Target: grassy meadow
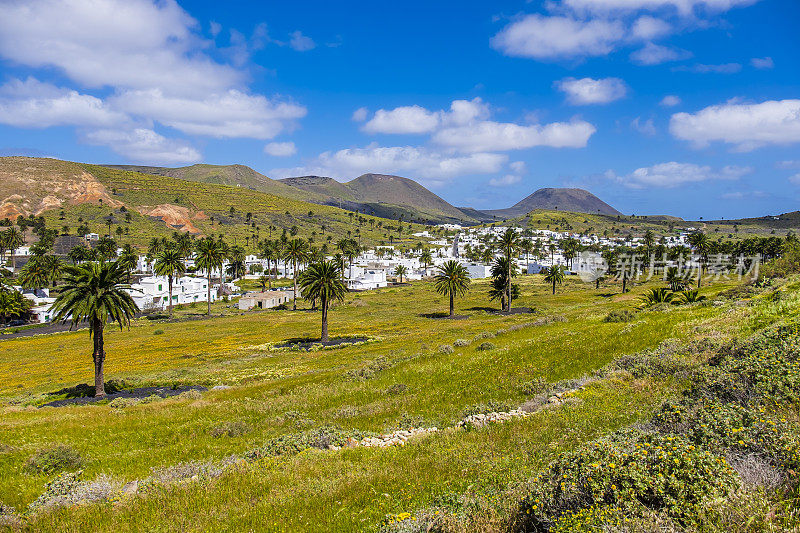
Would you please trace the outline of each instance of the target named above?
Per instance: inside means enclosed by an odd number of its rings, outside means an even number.
[[[308,310],[236,312],[219,301],[212,319],[186,315],[179,321],[138,320],[127,330],[106,330],[106,378],[137,385],[178,384],[227,385],[227,389],[206,391],[201,398],[178,397],[120,409],[99,405],[36,408],[58,390],[91,381],[90,345],[87,330],[0,341],[0,472],[0,502],[22,510],[37,498],[53,475],[30,473],[24,465],[35,452],[63,443],[79,451],[86,479],[102,475],[121,483],[148,477],[152,471],[194,461],[215,461],[256,448],[273,438],[327,426],[380,433],[393,428],[413,426],[451,427],[467,413],[488,405],[499,411],[515,408],[530,398],[532,386],[588,376],[620,356],[656,347],[665,341],[684,343],[704,336],[718,339],[746,333],[799,311],[793,302],[742,306],[728,301],[639,312],[631,322],[612,323],[602,320],[612,310],[633,309],[646,284],[623,296],[616,285],[594,287],[572,278],[553,296],[538,276],[521,276],[522,296],[514,305],[532,307],[536,312],[506,316],[488,312],[487,282],[475,282],[466,297],[457,300],[457,312],[467,318],[453,320],[424,316],[447,308],[447,302],[426,281],[347,296],[347,301],[331,310],[331,334],[369,336],[367,344],[314,352],[269,350],[271,343],[318,334],[319,313]],[[561,406],[542,409],[533,416],[469,431],[452,429],[410,441],[407,446],[384,449],[362,448],[309,452],[243,463],[213,480],[153,490],[117,503],[68,507],[33,515],[21,527],[44,531],[78,531],[122,528],[133,531],[283,530],[346,531],[374,530],[387,515],[401,514],[464,491],[497,497],[537,472],[561,452],[623,426],[648,418],[663,400],[677,394],[684,384],[675,379],[628,378],[596,380]],[[701,289],[711,298],[732,284],[718,284]],[[233,423],[244,430],[220,436],[220,430]]]

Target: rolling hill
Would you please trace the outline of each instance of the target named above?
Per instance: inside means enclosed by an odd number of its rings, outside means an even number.
[[[310,194],[325,196],[323,203],[378,216],[397,219],[402,215],[404,219],[426,221],[437,223],[445,222],[475,224],[480,220],[453,206],[415,181],[404,177],[381,174],[365,174],[344,184],[327,177],[309,176],[287,178],[279,181]],[[309,197],[309,201],[320,201]]]
[[[484,213],[501,218],[510,218],[523,216],[530,212],[538,209],[609,215],[622,215],[617,210],[588,191],[577,188],[541,188],[515,204],[511,208],[484,211]]]
[[[243,187],[144,173],[141,166],[136,171],[44,158],[18,157],[0,157],[0,218],[15,219],[19,216],[43,216],[48,227],[73,236],[78,227],[84,225],[92,232],[103,234],[111,229],[120,241],[142,246],[152,237],[168,236],[174,231],[183,231],[198,235],[223,235],[232,243],[277,237],[284,231],[310,240],[317,246],[345,236],[358,237],[364,244],[388,241],[390,231],[397,239],[397,231],[391,220],[380,220],[381,224],[369,224],[352,218],[350,213],[336,207],[319,205]],[[422,227],[403,224],[404,232],[419,231]],[[283,183],[273,182],[280,188],[299,191]]]

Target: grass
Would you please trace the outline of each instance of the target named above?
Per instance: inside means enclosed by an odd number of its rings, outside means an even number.
[[[331,334],[380,337],[379,342],[314,353],[269,350],[266,344],[317,333],[319,314],[308,311],[258,311],[186,321],[152,323],[141,319],[124,332],[108,330],[106,377],[140,383],[226,384],[232,388],[204,393],[202,399],[174,398],[122,409],[102,405],[39,409],[25,404],[41,400],[43,393],[91,380],[88,334],[79,332],[1,341],[0,351],[14,357],[0,357],[0,397],[4,398],[0,436],[0,501],[22,510],[41,493],[49,476],[23,472],[25,462],[40,450],[67,443],[80,454],[88,480],[102,473],[122,481],[147,477],[152,469],[192,460],[215,460],[255,448],[272,438],[326,425],[380,433],[404,420],[441,427],[452,425],[472,406],[494,402],[518,405],[528,399],[525,385],[535,380],[553,383],[589,374],[620,356],[653,347],[668,339],[729,336],[748,330],[783,313],[798,313],[792,299],[750,307],[733,304],[684,306],[637,314],[631,322],[611,323],[602,320],[612,310],[633,309],[636,293],[619,295],[616,287],[594,288],[571,279],[554,297],[538,276],[519,277],[523,296],[515,305],[537,308],[537,315],[501,316],[467,309],[486,305],[488,285],[480,281],[456,307],[470,316],[457,322],[425,318],[421,313],[445,309],[448,303],[423,282],[348,296],[346,303],[331,310]],[[559,453],[606,432],[650,416],[662,400],[676,393],[682,384],[672,380],[633,379],[598,381],[578,395],[579,401],[524,419],[469,432],[443,432],[397,448],[315,452],[245,464],[217,479],[172,489],[160,489],[113,507],[93,505],[64,509],[33,518],[30,527],[41,531],[186,529],[190,530],[255,529],[335,531],[373,530],[386,514],[412,511],[444,495],[473,491],[492,495],[532,475]],[[480,340],[442,352],[440,345],[489,335],[496,349],[479,351]],[[249,431],[218,436],[222,422],[249,427]],[[729,285],[702,288],[710,297]],[[546,316],[563,316],[563,321],[535,321]]]

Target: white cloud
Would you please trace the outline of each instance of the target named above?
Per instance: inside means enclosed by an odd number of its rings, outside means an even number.
[[[775,167],[781,169],[800,169],[800,160],[784,160],[776,162]]]
[[[0,123],[18,127],[35,128],[69,125],[103,127],[125,124],[128,120],[127,115],[111,109],[100,99],[90,95],[81,94],[76,91],[40,82],[32,77],[24,81],[15,79],[0,87]]]
[[[657,132],[654,123],[653,119],[643,120],[639,117],[636,117],[631,123],[631,127],[635,130],[643,134],[649,136],[654,136]]]
[[[243,81],[243,74],[228,66],[215,62],[205,55],[195,51],[203,45],[193,31],[198,25],[174,0],[166,0],[155,3],[149,0],[96,0],[91,2],[47,0],[30,0],[23,2],[4,2],[0,8],[0,55],[19,64],[35,67],[54,67],[85,87],[99,88],[107,86],[133,88],[168,87],[174,92],[200,94],[225,88]]]
[[[131,114],[154,119],[163,124],[191,135],[200,135],[221,138],[246,138],[267,139],[272,138],[283,131],[292,128],[296,120],[305,116],[307,110],[302,106],[289,102],[271,100],[261,95],[250,95],[234,89],[218,94],[210,94],[202,98],[188,98],[167,95],[160,89],[126,91],[110,99],[111,104],[116,108]]]
[[[676,138],[691,141],[701,147],[713,141],[720,141],[735,145],[738,150],[747,151],[766,145],[786,145],[800,142],[800,100],[790,99],[777,101],[767,101],[757,104],[749,104],[729,103],[705,108],[695,114],[683,113],[674,114],[671,118],[670,131]]]
[[[418,134],[431,132],[439,126],[440,120],[439,114],[428,110],[420,106],[404,106],[389,110],[379,109],[374,115],[362,128],[365,132],[372,133],[405,134]]]
[[[513,185],[518,183],[522,180],[521,176],[512,174],[508,174],[500,178],[493,178],[489,180],[489,184],[496,187],[503,187]]]
[[[294,155],[297,151],[295,144],[292,142],[275,142],[266,144],[264,148],[264,152],[269,155],[277,157],[284,157]]]
[[[183,141],[166,138],[150,129],[139,128],[129,131],[105,129],[91,132],[85,135],[85,141],[89,143],[108,146],[114,151],[134,161],[152,164],[173,164],[198,162],[201,158],[201,154],[187,143]]]
[[[771,57],[765,57],[763,58],[752,58],[750,62],[752,66],[758,69],[770,69],[774,68],[774,62]]]
[[[279,177],[303,175],[324,175],[342,179],[349,179],[368,172],[377,173],[397,174],[412,177],[437,186],[459,175],[497,173],[508,158],[502,154],[478,153],[462,156],[454,156],[423,148],[409,146],[395,147],[384,147],[372,144],[364,148],[345,149],[334,152],[324,152],[307,165],[288,169],[273,169],[270,174]]]
[[[721,195],[721,198],[727,200],[744,200],[765,198],[769,195],[763,191],[757,190],[753,191],[737,191],[725,193]]]
[[[668,23],[660,19],[649,16],[640,16],[634,23],[631,30],[633,36],[644,41],[648,41],[668,35],[672,32],[672,26]]]
[[[368,109],[365,107],[361,107],[353,112],[352,117],[351,115],[351,120],[355,122],[362,122],[367,119],[368,113]]]
[[[660,105],[667,107],[673,107],[681,104],[681,98],[675,95],[667,95],[661,100]]]
[[[673,61],[677,61],[689,58],[693,55],[688,51],[655,44],[649,41],[644,47],[631,53],[630,57],[632,61],[640,65],[651,66]]]
[[[574,120],[570,122],[559,122],[542,125],[533,125],[525,126],[512,123],[504,123],[485,121],[473,124],[442,129],[434,135],[433,141],[439,145],[465,152],[504,151],[532,148],[538,146],[561,148],[567,147],[576,148],[585,147],[590,137],[596,132],[596,128],[590,123],[580,120]]]
[[[574,105],[606,104],[625,97],[627,91],[627,87],[624,81],[618,78],[608,78],[600,79],[584,78],[580,79],[572,78],[566,78],[554,84],[558,89],[567,94],[567,98],[570,103]]]
[[[712,65],[708,64],[697,64],[690,66],[686,66],[682,65],[677,67],[673,67],[673,71],[681,71],[699,73],[711,73],[732,74],[741,71],[742,66],[737,63],[728,63],[724,64],[716,64]]]
[[[631,188],[674,188],[689,183],[694,183],[712,180],[736,180],[753,171],[751,167],[726,166],[718,170],[714,170],[709,166],[704,166],[688,163],[669,162],[646,167],[638,168],[628,175],[618,176],[612,172],[606,175]]]
[[[795,185],[800,185],[800,173],[798,173],[788,178],[789,182]]]
[[[689,15],[698,7],[720,12],[739,6],[746,6],[754,3],[759,0],[564,0],[564,4],[578,11],[598,13],[608,13],[614,11],[656,10],[664,8],[674,8],[684,15]]]
[[[612,20],[580,20],[567,16],[555,16],[549,17],[536,14],[532,14],[508,25],[491,39],[492,47],[510,56],[528,57],[538,59],[555,59],[605,55],[611,52],[617,43],[625,38],[625,28],[621,22]]]
[[[515,173],[520,174],[524,173],[526,170],[526,163],[523,161],[516,161],[511,163],[510,162],[509,166]]]
[[[291,33],[289,43],[290,47],[297,51],[308,51],[313,49],[316,47],[316,43],[310,37],[303,35],[301,31],[298,30]]]
[[[450,125],[465,125],[479,119],[488,118],[489,114],[489,107],[479,97],[472,100],[456,100],[452,102],[449,111],[431,111],[418,105],[398,107],[390,110],[381,109],[375,112],[374,116],[362,127],[363,131],[370,133],[401,134],[417,134],[430,133],[443,126]]]

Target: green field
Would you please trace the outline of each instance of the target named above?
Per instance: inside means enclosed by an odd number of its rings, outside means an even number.
[[[126,331],[108,329],[106,377],[137,385],[170,384],[226,385],[230,388],[205,392],[201,398],[174,398],[118,409],[105,405],[36,408],[54,391],[91,381],[90,343],[86,331],[0,341],[0,411],[0,502],[22,510],[39,496],[53,475],[30,473],[24,465],[35,452],[62,443],[79,451],[86,480],[102,475],[119,485],[153,475],[153,471],[197,461],[218,461],[259,447],[274,438],[328,426],[379,433],[400,426],[450,426],[481,405],[507,411],[531,399],[531,384],[553,384],[588,376],[619,357],[653,348],[665,341],[683,344],[698,338],[721,340],[749,332],[800,313],[796,298],[780,305],[758,296],[752,305],[738,305],[735,300],[720,300],[718,305],[675,306],[637,313],[633,321],[613,324],[602,320],[612,310],[633,309],[642,286],[623,296],[614,284],[595,289],[572,279],[554,297],[538,276],[522,276],[522,298],[514,304],[534,308],[536,313],[501,316],[487,312],[486,282],[474,283],[468,295],[457,301],[457,311],[468,317],[454,321],[422,315],[447,309],[447,303],[425,281],[350,296],[331,312],[331,335],[366,335],[374,340],[359,346],[313,352],[269,351],[269,343],[317,334],[319,314],[308,310],[235,312],[220,302],[215,309],[223,316],[170,322],[138,320]],[[542,409],[532,416],[471,431],[452,429],[409,441],[404,447],[306,451],[297,455],[241,462],[219,477],[155,487],[113,503],[72,506],[35,514],[16,527],[40,531],[130,530],[134,531],[217,530],[374,531],[386,516],[414,512],[451,495],[469,495],[486,506],[486,517],[502,513],[515,486],[538,472],[560,453],[616,429],[648,418],[664,399],[672,397],[685,385],[680,380],[637,378],[625,373],[593,381],[563,405]],[[712,298],[731,284],[702,288]],[[243,431],[218,436],[232,422]],[[458,339],[469,343],[449,349]],[[489,341],[491,349],[477,349]]]

